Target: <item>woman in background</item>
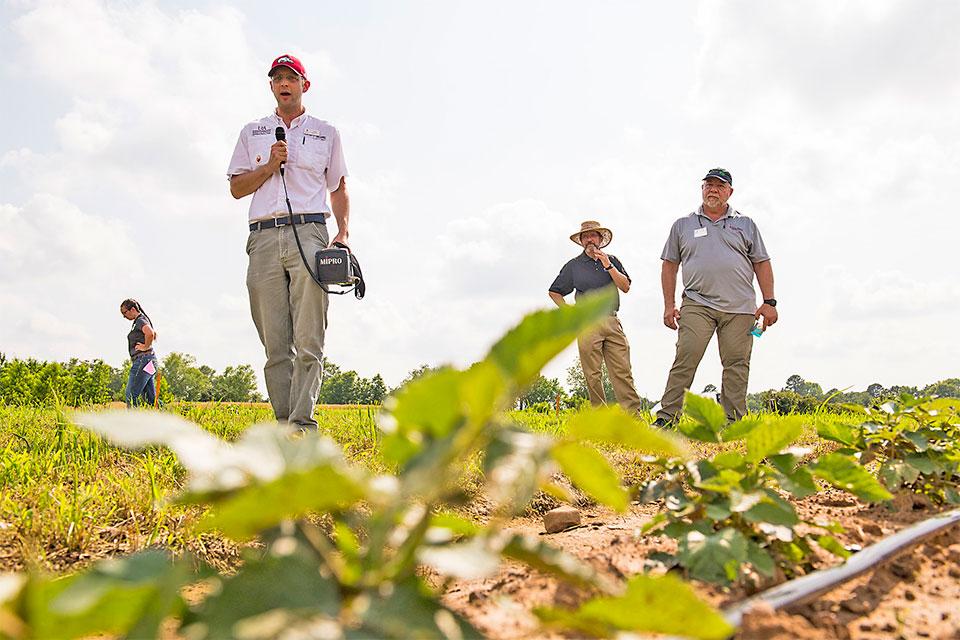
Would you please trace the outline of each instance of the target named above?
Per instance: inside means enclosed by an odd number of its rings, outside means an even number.
[[[128,349],[132,363],[125,392],[126,406],[155,406],[157,392],[156,385],[157,361],[152,345],[157,335],[148,316],[144,312],[139,302],[133,299],[125,299],[120,306],[120,311],[126,319],[133,321],[132,329],[128,334]]]

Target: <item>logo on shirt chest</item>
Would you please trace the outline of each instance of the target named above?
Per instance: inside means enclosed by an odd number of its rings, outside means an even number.
[[[251,130],[251,136],[257,136],[268,135],[272,134],[270,128],[264,125],[260,125]]]

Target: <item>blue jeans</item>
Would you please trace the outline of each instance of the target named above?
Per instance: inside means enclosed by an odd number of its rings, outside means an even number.
[[[157,366],[157,361],[154,354],[144,354],[136,357],[132,363],[125,392],[126,406],[155,406],[157,392],[155,383]],[[144,369],[151,361],[153,365],[154,373],[147,373]]]

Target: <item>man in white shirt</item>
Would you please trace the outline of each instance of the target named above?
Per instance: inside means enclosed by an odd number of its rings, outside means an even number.
[[[246,247],[249,258],[247,282],[252,315],[267,356],[264,373],[269,398],[277,419],[306,430],[318,428],[313,415],[322,375],[321,361],[327,320],[328,297],[305,268],[291,228],[280,171],[284,166],[287,191],[304,254],[310,261],[317,251],[336,242],[347,244],[349,233],[349,199],[345,180],[347,173],[338,130],[330,124],[305,113],[301,96],[311,87],[302,62],[286,53],[274,60],[269,71],[270,87],[278,106],[268,117],[248,123],[241,131],[228,170],[231,194],[237,199],[253,194],[249,212],[250,233]],[[337,234],[331,243],[325,222],[332,214],[337,223]],[[276,141],[275,131],[282,126],[286,141]],[[325,195],[330,191],[330,205]]]

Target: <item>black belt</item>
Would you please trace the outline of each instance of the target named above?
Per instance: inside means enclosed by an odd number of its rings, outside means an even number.
[[[290,224],[290,216],[285,216],[253,222],[249,225],[250,231],[254,231],[270,229],[277,227],[285,226]],[[325,214],[320,213],[318,214],[294,214],[293,219],[296,224],[315,223],[320,223],[325,224]]]

